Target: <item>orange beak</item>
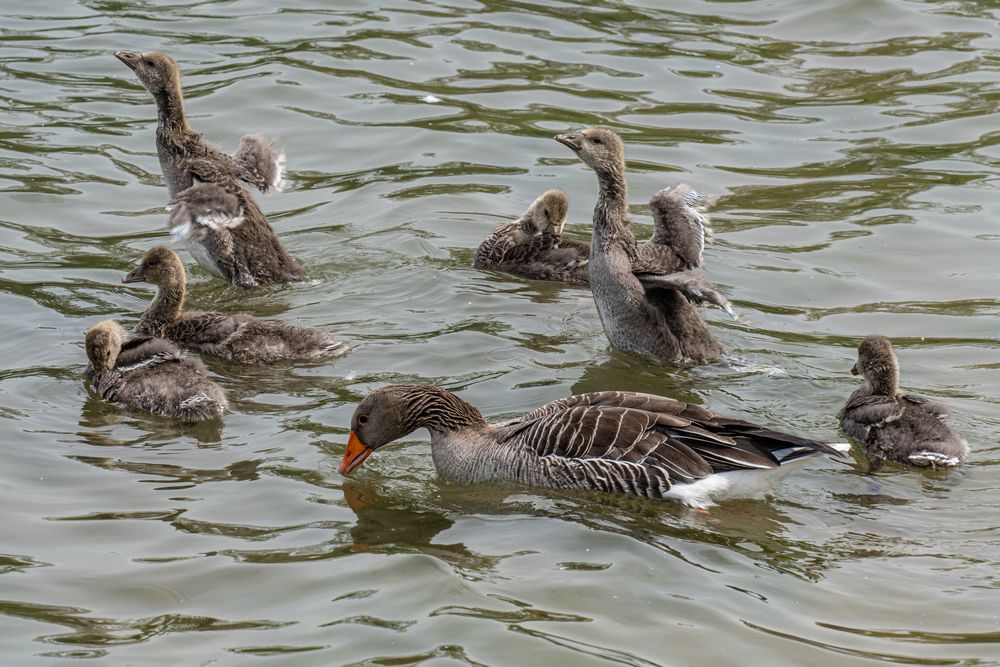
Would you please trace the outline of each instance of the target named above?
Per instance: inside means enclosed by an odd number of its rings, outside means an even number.
[[[349,437],[346,451],[339,467],[339,472],[343,475],[351,472],[362,465],[362,464],[374,450],[366,446],[361,441],[353,431],[351,431]]]

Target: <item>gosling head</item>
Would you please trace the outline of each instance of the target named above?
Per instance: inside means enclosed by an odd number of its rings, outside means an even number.
[[[886,337],[878,335],[871,335],[864,338],[858,346],[858,360],[851,369],[852,375],[861,375],[875,394],[894,395],[898,389],[899,368],[897,359],[890,341]]]
[[[168,91],[180,90],[180,79],[179,70],[174,60],[165,54],[156,51],[152,51],[140,53],[128,51],[115,51],[114,55],[134,72],[139,80],[155,98]]]
[[[624,170],[625,156],[624,145],[620,137],[612,129],[601,127],[593,127],[574,133],[556,135],[554,139],[565,145],[575,152],[583,162],[600,174]]]
[[[567,195],[559,190],[553,189],[547,191],[537,198],[528,209],[522,219],[527,230],[536,233],[560,234],[567,217],[569,204]]]
[[[119,324],[112,320],[104,320],[90,327],[86,333],[86,350],[91,369],[95,372],[106,372],[111,370],[114,366],[125,338],[125,332]]]
[[[168,286],[185,285],[186,277],[184,266],[177,254],[165,246],[156,246],[145,253],[139,264],[122,279],[122,283],[147,282],[161,287]]]

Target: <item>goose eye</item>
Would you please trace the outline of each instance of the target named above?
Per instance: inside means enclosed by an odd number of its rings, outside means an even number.
[[[359,424],[363,425],[368,423],[369,419],[367,415],[362,415],[358,417],[358,420]]]

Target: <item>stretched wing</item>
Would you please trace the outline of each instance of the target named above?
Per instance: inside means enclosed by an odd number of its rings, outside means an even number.
[[[637,258],[633,263],[633,272],[637,274],[647,273],[652,274],[669,274],[679,271],[683,271],[694,267],[677,253],[673,247],[649,241],[639,246]]]
[[[276,148],[272,141],[260,135],[250,134],[242,137],[234,159],[239,168],[239,178],[263,192],[273,188],[278,191],[282,190],[286,159],[284,152]]]
[[[669,246],[688,264],[688,268],[700,267],[703,263],[703,251],[705,243],[706,229],[710,224],[708,218],[703,214],[705,201],[696,191],[684,183],[659,190],[649,201],[654,220],[654,234],[649,243]]]
[[[681,293],[690,301],[700,304],[706,302],[714,304],[723,310],[734,319],[738,319],[736,314],[728,300],[714,289],[714,285],[698,273],[691,271],[681,271],[664,275],[657,273],[635,273],[645,289],[668,289],[675,290]]]

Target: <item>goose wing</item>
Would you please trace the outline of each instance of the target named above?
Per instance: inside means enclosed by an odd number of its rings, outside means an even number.
[[[173,197],[168,224],[173,242],[182,243],[203,267],[229,281],[238,274],[237,263],[234,253],[232,232],[245,221],[243,205],[239,197],[229,189],[214,183],[197,183]]]
[[[877,429],[900,419],[904,412],[903,405],[894,397],[878,395],[855,397],[848,401],[838,414],[841,426],[848,435],[863,442],[868,440],[871,429]]]
[[[269,189],[282,190],[286,159],[284,152],[276,148],[272,141],[260,135],[250,134],[242,137],[238,148],[233,158],[239,170],[239,179],[266,193]]]
[[[738,318],[729,301],[715,289],[713,284],[699,274],[693,271],[680,271],[668,274],[656,273],[641,273],[636,270],[636,276],[646,290],[659,289],[676,290],[685,296],[688,300],[699,304],[707,302],[716,305],[730,315],[734,320]]]
[[[170,334],[173,339],[182,340],[187,344],[194,346],[212,346],[223,345],[232,339],[245,325],[247,321],[253,319],[245,315],[231,315],[215,312],[188,311],[182,314],[180,318],[170,326]]]
[[[669,274],[694,268],[670,246],[656,243],[650,241],[638,246],[636,258],[633,262],[633,272],[637,274]]]
[[[586,464],[583,470],[593,477],[592,486],[649,495],[649,488],[658,487],[660,496],[671,484],[692,482],[717,472],[774,468],[789,460],[819,452],[837,454],[836,450],[821,443],[785,434],[744,421],[722,417],[700,407],[654,395],[623,392],[600,392],[575,396],[548,404],[528,414],[505,429],[503,440],[511,445],[527,449],[539,457],[570,459]],[[644,472],[637,476],[636,466]]]
[[[669,247],[691,268],[702,267],[706,232],[710,223],[708,218],[704,213],[706,201],[700,194],[688,185],[682,183],[660,190],[650,199],[650,206],[654,221],[654,233],[647,245],[664,245]]]

